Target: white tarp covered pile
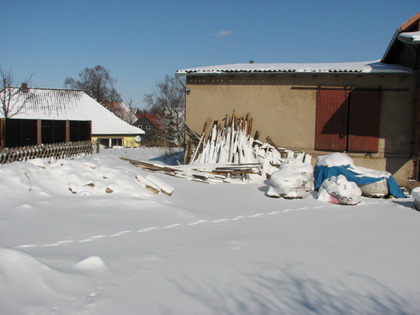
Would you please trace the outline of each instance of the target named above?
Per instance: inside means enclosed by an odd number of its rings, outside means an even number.
[[[295,153],[292,151],[287,151],[287,158],[283,159],[280,159],[280,163],[278,169],[271,173],[268,183],[268,189],[266,195],[270,197],[299,198],[303,198],[307,196],[309,192],[313,190],[313,168],[311,164],[311,156],[304,153],[298,153],[295,158]]]
[[[302,160],[295,158],[288,161],[283,161],[278,171],[273,172],[268,184],[267,196],[273,197],[296,198],[305,198],[312,189],[318,190],[317,199],[326,201],[337,204],[348,205],[355,205],[359,203],[362,195],[370,197],[384,197],[390,194],[398,198],[404,198],[406,197],[390,173],[355,166],[352,159],[348,156],[342,153],[334,153],[318,157],[315,168],[312,168],[310,161]],[[420,209],[420,188],[419,190],[419,207]]]

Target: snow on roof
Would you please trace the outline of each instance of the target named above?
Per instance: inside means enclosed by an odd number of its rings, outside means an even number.
[[[124,134],[135,135],[144,134],[145,132],[139,128],[131,125],[119,118],[83,91],[79,90],[51,89],[45,89],[31,88],[26,92],[20,93],[27,93],[32,96],[26,104],[23,111],[12,117],[18,119],[72,120],[92,121],[92,135],[122,135]],[[24,98],[20,97],[16,102],[16,109],[21,101],[22,103]],[[3,113],[0,117],[3,118]]]
[[[335,63],[246,63],[221,65],[201,67],[182,69],[177,71],[178,75],[211,74],[249,73],[382,73],[404,73],[411,72],[411,69],[401,66],[382,63],[378,59],[377,61],[359,62]]]
[[[398,35],[398,39],[404,42],[411,44],[420,44],[420,31],[415,31],[417,32],[405,32],[401,33]]]
[[[109,101],[111,102],[103,102],[103,105],[110,110],[120,118],[127,122],[129,122],[133,121],[137,119],[128,106],[123,102],[113,101]]]

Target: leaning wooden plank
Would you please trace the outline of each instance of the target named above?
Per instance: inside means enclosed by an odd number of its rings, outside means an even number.
[[[149,167],[151,167],[168,171],[178,171],[178,169],[169,167],[165,165],[163,165],[152,163],[141,161],[130,159],[124,157],[120,157],[120,159],[125,160],[135,165],[141,165]]]
[[[196,182],[208,184],[210,183],[207,181],[195,178],[189,178],[189,180]]]
[[[211,176],[212,179],[216,179],[223,180],[227,177],[224,175],[219,174],[212,171],[202,170],[194,169],[194,171],[201,173],[210,174],[214,176]]]
[[[203,180],[203,181],[208,179],[208,176],[204,175],[196,174],[192,174],[192,177],[195,178],[202,180]]]
[[[240,169],[257,168],[261,166],[261,163],[245,163],[243,164],[227,164],[215,167],[217,168],[215,169]]]
[[[138,175],[135,177],[138,182],[144,187],[150,191],[155,194],[157,194],[160,192],[160,188],[155,184],[146,178],[140,175]]]
[[[176,173],[176,171],[171,170],[173,169],[162,167],[151,166],[136,164],[134,164],[134,166],[148,171],[152,171],[154,172],[158,171],[166,173]]]
[[[174,190],[174,187],[161,180],[153,175],[149,175],[145,177],[147,179],[157,186],[158,186],[161,192],[169,196],[171,196]]]

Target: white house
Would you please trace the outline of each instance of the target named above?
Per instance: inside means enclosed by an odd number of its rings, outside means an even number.
[[[6,131],[7,138],[13,138],[13,142],[25,145],[66,141],[88,140],[80,134],[90,133],[92,140],[98,140],[100,144],[110,147],[114,146],[135,147],[140,146],[140,136],[146,133],[140,128],[131,125],[118,117],[83,91],[79,90],[32,88],[28,88],[24,85],[20,88],[13,88],[15,92],[19,90],[11,101],[8,117],[7,124],[4,124],[5,116],[4,109],[0,114],[3,126],[2,139]]]

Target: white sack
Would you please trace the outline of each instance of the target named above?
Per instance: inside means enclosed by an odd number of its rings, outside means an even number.
[[[319,189],[318,194],[318,199],[326,201],[337,204],[350,205],[355,205],[361,202],[361,191],[359,187],[353,182],[349,182],[344,175],[340,175],[337,177],[333,176],[325,180],[324,181]]]

